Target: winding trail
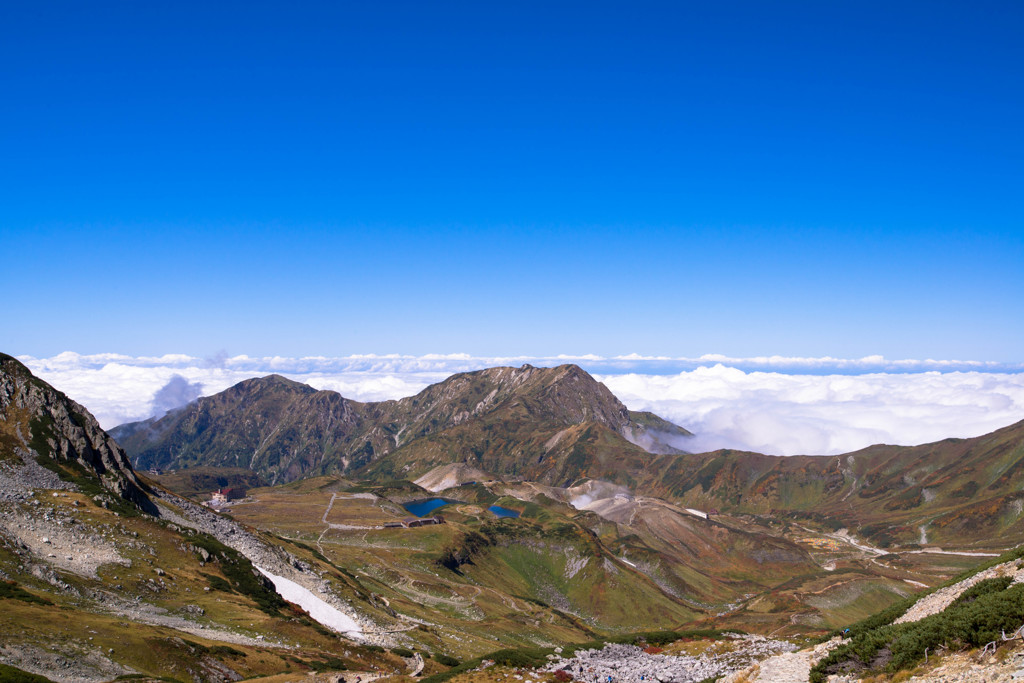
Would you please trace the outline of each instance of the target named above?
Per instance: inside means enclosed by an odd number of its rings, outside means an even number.
[[[911,550],[898,550],[892,551],[868,545],[859,541],[849,533],[838,532],[823,534],[827,537],[847,544],[863,552],[877,556],[892,554],[936,554],[971,557],[999,557],[1002,552],[955,551],[951,551],[936,547]],[[811,533],[821,533],[801,526],[805,530]]]
[[[324,514],[322,518],[322,523],[328,524],[327,517],[330,512],[337,497],[338,493],[332,493],[332,495]]]

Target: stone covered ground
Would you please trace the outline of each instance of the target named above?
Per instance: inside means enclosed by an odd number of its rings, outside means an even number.
[[[632,645],[610,644],[599,650],[582,650],[569,659],[555,658],[544,670],[549,671],[566,670],[575,680],[588,683],[694,683],[748,666],[754,661],[776,654],[797,649],[791,643],[750,635],[735,635],[713,643],[700,654],[692,655],[683,654],[673,655],[654,652]]]

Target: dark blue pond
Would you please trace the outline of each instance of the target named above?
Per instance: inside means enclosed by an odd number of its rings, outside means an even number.
[[[509,509],[499,506],[494,505],[489,507],[488,510],[498,517],[503,517],[518,518],[522,514],[518,511]]]
[[[403,504],[402,507],[412,514],[418,517],[423,517],[429,515],[435,510],[445,505],[449,504],[450,501],[440,498],[434,498],[417,501],[414,501]]]

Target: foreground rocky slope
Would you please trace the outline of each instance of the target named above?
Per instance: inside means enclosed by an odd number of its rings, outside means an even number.
[[[318,474],[341,473],[367,476],[413,478],[440,464],[465,461],[497,474],[550,482],[599,474],[638,471],[649,452],[680,452],[668,442],[684,440],[688,432],[651,414],[629,412],[608,389],[574,364],[542,369],[527,365],[520,368],[497,368],[455,375],[413,396],[395,401],[359,404],[331,391],[320,391],[276,375],[245,381],[214,396],[206,397],[158,419],[118,426],[111,432],[139,466],[179,467],[200,465],[246,467],[257,471],[273,484]]]

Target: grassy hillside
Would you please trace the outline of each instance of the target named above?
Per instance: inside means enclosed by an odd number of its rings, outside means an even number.
[[[420,624],[405,635],[422,646],[460,656],[477,655],[501,647],[578,642],[593,637],[594,633],[631,631],[653,623],[666,628],[690,621],[700,613],[684,602],[665,594],[652,580],[615,557],[598,536],[565,514],[576,512],[552,501],[549,507],[501,496],[479,486],[459,487],[459,500],[440,509],[446,524],[416,528],[384,528],[384,524],[410,517],[398,502],[430,496],[416,485],[355,486],[340,491],[325,478],[252,492],[255,502],[231,508],[233,517],[286,539],[299,553],[326,559],[374,601]],[[520,519],[498,519],[485,508],[495,502],[522,510]]]

